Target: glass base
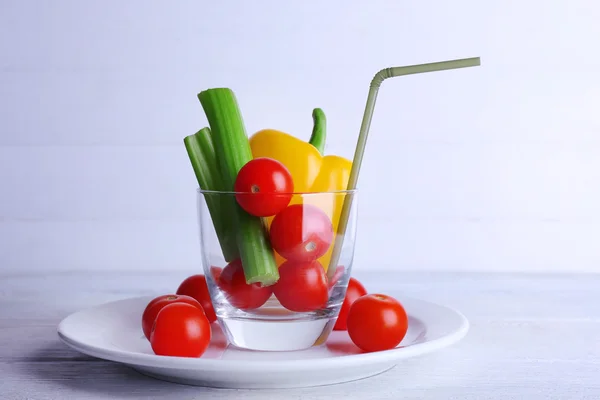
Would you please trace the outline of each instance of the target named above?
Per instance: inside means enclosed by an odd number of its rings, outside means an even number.
[[[260,309],[244,311],[223,303],[216,303],[215,309],[219,323],[228,340],[231,345],[244,349],[262,351],[293,351],[306,349],[323,344],[329,336],[334,326],[341,303],[340,296],[336,295],[328,308],[306,313],[292,312],[283,308],[273,295]]]
[[[240,318],[219,318],[219,322],[229,342],[236,347],[250,350],[265,351],[293,351],[305,349],[325,343],[335,324],[335,318],[329,318],[294,320],[283,321]]]

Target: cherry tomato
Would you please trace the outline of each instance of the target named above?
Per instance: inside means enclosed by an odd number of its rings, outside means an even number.
[[[157,315],[161,309],[167,305],[178,302],[186,303],[202,309],[202,305],[195,299],[188,296],[170,294],[157,297],[148,303],[142,315],[142,327],[144,334],[147,339],[150,339],[151,330]]]
[[[205,276],[201,274],[194,275],[187,278],[181,283],[176,292],[179,295],[183,295],[191,297],[198,301],[201,305],[208,319],[212,324],[217,319],[210,296]]]
[[[352,304],[348,313],[347,324],[348,333],[352,341],[361,349],[368,352],[379,351],[395,348],[402,340],[406,334],[408,327],[408,318],[406,312],[401,304],[396,300],[389,296],[381,294],[373,294],[363,296],[358,299]]]
[[[214,266],[211,266],[210,270],[212,275],[215,282],[218,282],[222,269],[218,267]]]
[[[357,280],[354,278],[350,278],[347,288],[345,297],[333,330],[347,330],[347,324],[348,312],[352,304],[359,298],[367,294],[367,292],[363,285]]]
[[[273,292],[283,307],[291,311],[300,312],[309,312],[324,308],[327,302],[329,294],[326,274],[322,266],[318,261],[304,262],[295,262],[287,261],[279,267],[280,280],[273,286]]]
[[[222,271],[219,280],[219,286],[225,294],[229,302],[235,307],[244,310],[259,308],[268,300],[272,293],[272,287],[263,287],[256,283],[247,285],[245,275],[241,261],[237,259],[228,264]]]
[[[255,216],[264,217],[276,215],[288,205],[292,197],[293,189],[294,191],[292,177],[288,169],[280,162],[270,158],[262,157],[251,160],[242,167],[238,173],[234,186],[237,202],[248,213]]]
[[[344,266],[337,266],[332,277],[329,282],[329,287],[330,289],[334,287],[335,285],[343,275],[345,270]]]
[[[270,232],[270,239],[273,247],[281,256],[290,261],[313,261],[324,255],[328,251],[333,239],[333,229],[331,221],[328,217],[322,210],[315,206],[307,204],[296,204],[290,206],[275,216],[271,223]]]
[[[165,306],[158,314],[152,330],[150,340],[151,346],[155,354],[166,356],[191,357],[200,357],[206,350],[210,342],[211,336],[211,328],[210,323],[202,309],[183,303],[175,303]]]

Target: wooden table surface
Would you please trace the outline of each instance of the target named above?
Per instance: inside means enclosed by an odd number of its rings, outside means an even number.
[[[441,351],[405,361],[386,373],[366,380],[323,387],[286,390],[234,390],[193,387],[154,380],[118,364],[89,357],[72,350],[58,340],[55,329],[61,319],[82,308],[128,297],[172,292],[189,271],[174,271],[167,273],[113,272],[67,272],[48,275],[0,275],[0,400],[89,399],[269,399],[488,399],[600,399],[600,275],[522,275],[514,274],[357,272],[356,276],[371,290],[395,295],[404,294],[451,306],[463,312],[471,322],[470,333],[459,344]]]

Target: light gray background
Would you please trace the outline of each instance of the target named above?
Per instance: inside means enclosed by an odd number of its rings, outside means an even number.
[[[249,133],[269,126],[309,139],[312,107],[325,109],[329,122],[329,151],[352,157],[370,78],[383,67],[481,55],[481,68],[402,78],[385,83],[379,98],[360,182],[360,223],[355,269],[530,271],[600,271],[600,75],[600,3],[594,0],[493,2],[474,0],[436,1],[347,0],[323,1],[0,1],[0,268],[18,273],[38,270],[170,269],[197,268],[200,259],[195,220],[195,180],[181,140],[207,123],[195,93],[208,87],[228,86],[238,94]]]

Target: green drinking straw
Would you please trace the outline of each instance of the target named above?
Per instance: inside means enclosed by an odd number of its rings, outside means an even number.
[[[347,190],[355,190],[363,157],[376,100],[379,89],[383,81],[388,78],[407,75],[454,69],[478,66],[480,65],[480,57],[468,58],[416,65],[387,68],[383,69],[376,73],[371,82],[356,148],[351,169]],[[352,203],[352,196],[345,196],[340,218],[338,230],[335,241],[331,259],[327,271],[329,279],[332,278],[337,266],[343,242],[343,238],[346,230]]]

